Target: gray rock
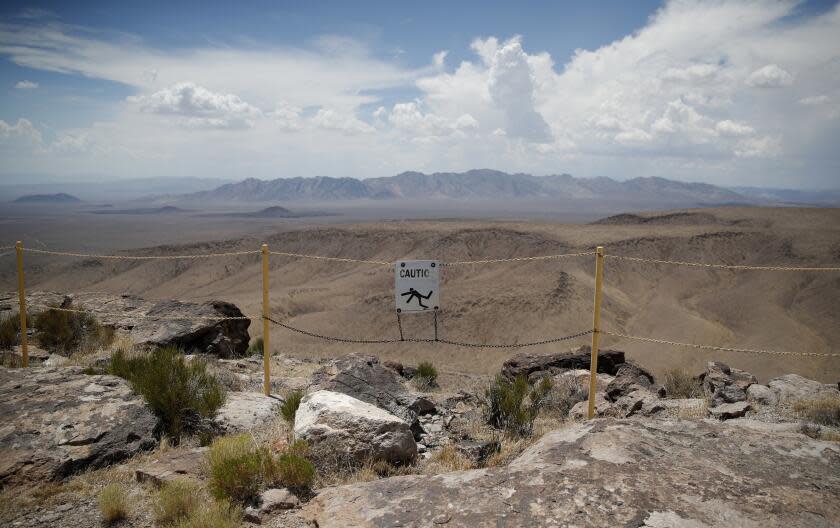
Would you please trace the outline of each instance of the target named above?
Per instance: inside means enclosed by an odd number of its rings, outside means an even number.
[[[713,407],[709,407],[709,413],[711,416],[720,420],[725,420],[743,417],[751,409],[751,405],[745,401],[738,401],[740,402],[728,403],[723,403]]]
[[[417,448],[413,434],[405,421],[380,408],[342,393],[321,390],[308,395],[301,402],[296,414],[294,430],[295,438],[308,441],[313,458],[327,463],[353,461],[359,463],[371,460],[382,460],[393,463],[409,462],[417,456]]]
[[[156,446],[156,440],[153,434],[157,421],[139,396],[135,395],[124,380],[113,376],[101,375],[87,376],[80,367],[33,367],[28,369],[0,369],[0,453],[0,487],[17,482],[57,480],[88,468],[101,468]]]
[[[597,392],[595,395],[595,416],[605,416],[611,413],[612,407],[612,403],[606,399],[604,392]],[[588,399],[574,404],[568,415],[574,419],[583,419],[588,417]]]
[[[413,395],[401,384],[397,375],[394,371],[382,365],[376,357],[356,354],[351,354],[333,360],[313,374],[313,391],[324,390],[342,393],[385,410],[403,420],[411,426],[416,438],[423,432],[419,424],[417,412],[411,408],[421,408],[426,405],[416,402],[420,397]]]
[[[840,391],[832,384],[824,384],[817,381],[811,380],[795,374],[788,374],[773,379],[768,383],[768,387],[774,392],[779,401],[807,399],[816,399],[827,396],[831,396],[840,397]]]
[[[101,323],[128,334],[135,344],[157,346],[175,345],[189,352],[193,351],[216,355],[223,358],[244,356],[247,350],[250,338],[248,332],[251,320],[171,320],[172,317],[200,318],[205,317],[239,317],[244,315],[234,304],[222,301],[212,301],[201,303],[192,303],[176,301],[154,301],[128,295],[117,296],[99,293],[82,293],[69,296],[52,292],[32,292],[27,297],[27,303],[32,306],[70,305],[79,309],[89,310]]]
[[[167,482],[179,479],[199,479],[207,448],[199,446],[199,448],[167,450],[161,453],[156,453],[151,459],[135,470],[135,479],[139,482],[152,484],[158,487]]]
[[[775,405],[778,400],[776,393],[767,386],[758,384],[751,384],[746,392],[748,401],[764,405]]]
[[[719,362],[709,362],[705,373],[701,374],[705,396],[710,408],[722,404],[746,401],[746,391],[751,384],[756,383],[756,378],[750,373],[737,369],[731,368],[727,365]]]
[[[665,406],[657,395],[644,388],[638,388],[630,393],[621,397],[613,403],[611,412],[613,416],[624,417],[629,417],[634,415],[651,416],[665,410]]]
[[[772,434],[714,421],[602,419],[573,424],[546,435],[507,466],[448,473],[434,476],[410,475],[324,489],[301,510],[304,517],[320,528],[355,527],[431,526],[439,519],[445,526],[472,527],[527,527],[567,525],[581,527],[626,526],[674,527],[759,526],[763,528],[830,527],[840,522],[840,444],[816,441],[800,434],[781,432]]]
[[[495,440],[487,441],[467,441],[459,442],[456,446],[457,451],[470,460],[477,464],[482,464],[492,455],[500,450],[501,446],[499,442]]]
[[[264,514],[268,514],[277,511],[297,508],[301,505],[298,497],[293,494],[286,488],[275,488],[264,491],[260,496],[259,502],[260,506],[259,511]]]
[[[504,363],[502,369],[501,374],[510,381],[521,375],[530,378],[558,374],[565,370],[574,369],[582,369],[589,370],[591,350],[589,346],[582,346],[575,352],[550,354],[546,355],[532,354],[518,354]],[[620,365],[625,362],[624,352],[609,350],[601,350],[598,355],[598,372],[615,375]]]
[[[637,390],[648,390],[652,389],[655,381],[653,375],[644,369],[632,363],[625,363],[620,365],[613,379],[608,385],[605,392],[608,400],[615,402],[620,398],[627,395]]]
[[[232,434],[249,430],[269,422],[276,417],[283,403],[282,399],[276,396],[266,396],[262,393],[256,392],[228,392],[225,403],[218,411],[214,420],[225,434]]]

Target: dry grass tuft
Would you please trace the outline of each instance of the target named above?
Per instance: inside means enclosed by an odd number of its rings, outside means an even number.
[[[801,416],[815,423],[829,426],[840,427],[840,397],[832,396],[825,396],[825,397],[813,399],[805,399],[794,402],[793,407],[794,411]]]
[[[476,467],[472,461],[459,452],[455,446],[451,445],[447,445],[433,454],[422,467],[423,474],[431,475],[449,472],[473,469]]]
[[[196,511],[193,514],[179,522],[176,526],[178,528],[239,528],[242,524],[242,511],[240,507],[231,504],[225,501],[212,501]]]
[[[98,502],[103,521],[108,525],[127,518],[130,510],[130,504],[127,491],[123,485],[117,483],[113,483],[104,487],[100,492],[98,496]]]
[[[699,398],[704,396],[702,385],[699,379],[693,376],[683,369],[679,368],[675,368],[667,371],[664,377],[664,384],[668,398]]]
[[[153,496],[153,512],[156,523],[163,526],[171,526],[193,515],[208,499],[198,483],[187,479],[180,479],[165,483]]]

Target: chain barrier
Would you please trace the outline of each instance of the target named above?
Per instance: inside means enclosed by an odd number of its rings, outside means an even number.
[[[804,271],[808,272],[817,271],[840,271],[840,267],[794,267],[772,266],[760,266],[738,265],[714,264],[679,261],[673,261],[624,256],[619,255],[605,254],[604,258],[658,264],[664,264],[695,267],[699,267],[720,269],[743,270],[776,271]]]
[[[169,260],[209,258],[239,256],[260,254],[260,250],[216,253],[185,255],[175,255],[143,256],[121,255],[109,255],[89,254],[24,248],[23,252],[70,257],[98,259],[127,260]]]
[[[380,261],[376,260],[370,260],[334,257],[333,257],[285,252],[269,251],[269,254],[274,255],[310,259],[331,261],[351,263],[357,263],[379,265],[389,266],[393,264],[393,262]]]
[[[602,330],[600,333],[615,337],[645,342],[693,348],[719,351],[748,353],[778,355],[810,356],[819,357],[840,357],[840,353],[793,352],[791,351],[777,351],[758,349],[750,349],[727,347],[723,347],[711,345],[698,344],[677,342],[652,338],[636,336],[607,331]]]
[[[522,257],[495,259],[491,259],[467,261],[442,262],[441,265],[447,267],[467,265],[487,264],[511,262],[536,261],[541,260],[548,260],[586,256],[595,255],[594,251],[586,252],[564,254],[548,255],[542,256]]]
[[[585,336],[591,334],[593,330],[589,330],[572,335],[532,342],[509,344],[489,344],[462,342],[438,338],[436,334],[435,338],[405,338],[401,335],[400,339],[360,339],[331,336],[320,334],[295,327],[268,317],[267,319],[272,323],[293,332],[317,339],[346,343],[365,344],[390,344],[403,342],[426,343],[438,343],[456,346],[479,348],[521,348],[563,341]],[[401,327],[400,319],[398,315],[398,325]]]
[[[83,309],[75,309],[58,307],[40,304],[27,305],[27,308],[37,308],[48,311],[50,310],[68,313],[87,314],[98,316],[119,317],[117,318],[132,319],[167,320],[178,321],[215,321],[238,320],[251,320],[253,317],[243,316],[237,316],[233,317],[227,316],[173,316],[142,314],[136,314],[112,312],[106,312]]]

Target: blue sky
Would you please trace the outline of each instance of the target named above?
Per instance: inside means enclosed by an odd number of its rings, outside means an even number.
[[[532,2],[523,4],[478,2],[179,2],[87,2],[77,7],[64,2],[4,3],[0,17],[0,182],[156,176],[273,177],[326,175],[364,177],[388,175],[405,170],[445,171],[484,167],[541,174],[568,172],[580,176],[658,176],[723,184],[817,188],[840,187],[840,162],[835,145],[840,137],[840,15],[835,2],[681,0],[670,2]]]

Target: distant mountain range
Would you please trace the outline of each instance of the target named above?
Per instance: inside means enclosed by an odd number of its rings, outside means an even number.
[[[247,179],[240,182],[226,184],[212,190],[183,195],[179,198],[189,201],[260,202],[327,201],[365,199],[416,199],[489,200],[530,199],[582,200],[592,199],[689,204],[736,204],[755,203],[757,200],[725,188],[703,183],[687,183],[659,178],[637,178],[621,182],[608,178],[576,178],[567,174],[540,176],[519,173],[513,174],[486,169],[457,173],[435,173],[405,172],[395,176],[366,179],[320,177],[308,178],[295,177],[270,180]]]
[[[22,196],[14,200],[14,203],[51,203],[55,204],[64,203],[81,203],[80,199],[72,195],[65,193],[58,193],[54,194],[31,194]]]

